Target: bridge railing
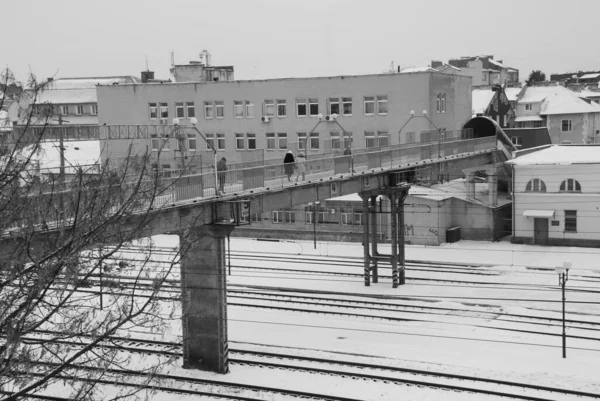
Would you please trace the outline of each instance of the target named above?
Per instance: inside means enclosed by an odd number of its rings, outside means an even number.
[[[397,167],[401,165],[429,159],[434,159],[476,151],[495,149],[497,140],[493,137],[469,139],[446,138],[441,141],[396,145],[379,148],[361,149],[356,151],[351,155],[328,154],[310,155],[305,163],[304,181],[322,179],[338,174],[359,173],[379,169]],[[215,174],[214,170],[210,172],[168,179],[172,195],[172,201],[183,201],[195,198],[215,196],[216,190],[226,194],[232,194],[243,191],[255,190],[261,188],[279,188],[303,182],[302,171],[298,165],[287,167],[279,160],[277,164],[272,161],[266,161],[264,165],[241,168],[237,168]]]

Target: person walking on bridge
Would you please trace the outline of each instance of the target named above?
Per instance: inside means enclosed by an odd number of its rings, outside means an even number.
[[[291,182],[291,177],[294,171],[295,164],[294,162],[294,158],[293,154],[291,150],[289,150],[286,154],[284,158],[284,169],[289,181]]]
[[[219,191],[220,193],[224,193],[224,188],[225,184],[227,167],[226,159],[227,158],[223,157],[218,161],[217,166],[218,179]]]
[[[301,151],[298,156],[296,162],[296,166],[297,174],[296,181],[297,183],[301,175],[302,177],[302,181],[305,181],[305,177],[307,169],[306,162],[307,161],[305,155]]]

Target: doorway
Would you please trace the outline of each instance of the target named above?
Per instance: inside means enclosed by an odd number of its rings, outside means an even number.
[[[539,245],[548,245],[548,218],[534,218],[534,244]]]

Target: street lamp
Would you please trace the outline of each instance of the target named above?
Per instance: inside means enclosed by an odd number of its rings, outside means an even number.
[[[566,297],[565,294],[565,286],[568,279],[568,272],[572,265],[571,261],[564,261],[562,265],[555,267],[555,270],[559,276],[559,284],[562,288],[562,319],[563,323],[562,342],[563,358],[566,358],[566,331],[565,308]]]
[[[315,200],[314,205],[312,201],[308,204],[311,208],[313,215],[312,214],[313,220],[313,231],[314,245],[314,249],[316,249],[316,230],[317,218],[318,210],[320,203],[320,201],[316,201]]]
[[[410,111],[410,117],[400,129],[398,134],[401,134],[401,132],[408,123],[414,118],[425,118],[438,132],[438,158],[442,157],[441,156],[440,149],[440,141],[443,138],[444,134],[440,128],[436,126],[433,122],[428,116],[428,113],[426,109],[422,110],[422,115],[416,115],[415,111],[413,110]]]
[[[197,118],[191,116],[190,121],[192,127],[201,137],[214,153],[214,165],[215,187],[215,196],[219,195],[218,179],[217,168],[217,151],[215,148],[200,131],[196,126],[197,122]],[[174,118],[172,121],[178,130],[180,122],[179,118]]]
[[[343,135],[349,139],[350,144],[350,148],[352,148],[353,141],[352,137],[343,127],[337,120],[339,114],[333,114],[327,117],[327,119],[323,120],[323,114],[318,114],[317,116],[319,121],[316,124],[308,133],[308,139],[310,136],[321,123],[332,122],[336,124],[341,130]],[[350,167],[352,172],[354,173],[354,164],[352,152],[351,151],[350,157],[351,163]]]

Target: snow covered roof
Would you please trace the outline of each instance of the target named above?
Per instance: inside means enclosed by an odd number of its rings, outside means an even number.
[[[442,184],[437,184],[432,186],[432,189],[445,193],[449,197],[453,197],[461,200],[467,202],[485,206],[488,206],[489,198],[489,186],[487,182],[475,182],[475,198],[468,198],[466,192],[465,178],[460,178],[449,181]],[[498,196],[497,201],[498,202],[497,206],[502,206],[511,202],[508,198],[502,196]]]
[[[589,103],[572,94],[560,95],[562,94],[557,94],[546,97],[542,103],[540,115],[572,114],[589,113],[600,113],[600,105],[593,103]]]
[[[582,90],[583,91],[579,92],[579,95],[586,98],[590,98],[591,99],[600,97],[600,91]]]
[[[118,76],[116,77],[95,77],[73,78],[62,78],[51,81],[37,94],[36,103],[65,104],[72,104],[97,103],[96,85],[110,85],[124,83],[134,83],[138,81],[134,76]]]
[[[442,201],[453,197],[455,195],[444,191],[429,187],[417,186],[412,186],[409,190],[409,196],[437,201]]]
[[[578,78],[580,79],[594,79],[600,77],[600,73],[589,73],[591,74],[585,74]]]
[[[65,149],[64,154],[66,167],[86,166],[93,165],[100,162],[100,141],[77,141],[75,142],[65,142]],[[41,142],[41,151],[39,155],[34,157],[35,160],[39,160],[40,168],[57,172],[60,167],[60,155],[57,142]]]
[[[529,86],[525,88],[523,96],[520,100],[521,103],[539,102],[543,101],[546,97],[557,94],[562,94],[574,96],[577,96],[577,94],[569,89],[559,85],[553,85],[549,86]]]
[[[480,113],[484,113],[488,107],[495,93],[495,92],[490,89],[474,89],[472,92],[472,109],[474,114]]]
[[[400,70],[400,73],[406,73],[425,72],[437,72],[439,71],[435,69],[430,67],[411,67]]]
[[[533,115],[535,116],[520,116],[515,118],[515,122],[537,121],[543,121],[543,118],[537,115]]]
[[[552,145],[552,146],[518,157],[507,162],[507,163],[519,166],[542,165],[560,165],[583,164],[600,164],[600,146],[588,145]]]
[[[504,68],[504,69],[508,68],[501,63],[497,61],[490,58],[488,60],[489,63],[494,65],[500,68]]]
[[[509,101],[516,101],[519,94],[523,89],[524,88],[505,88],[504,91]]]

